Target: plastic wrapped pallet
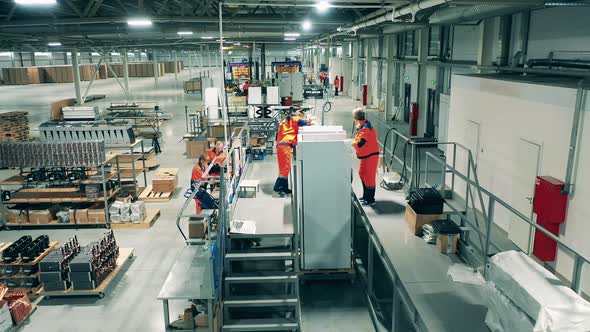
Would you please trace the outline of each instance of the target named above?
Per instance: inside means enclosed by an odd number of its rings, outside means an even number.
[[[136,214],[145,214],[145,202],[141,201],[137,201],[133,203],[130,205],[131,213]]]
[[[112,203],[109,208],[109,213],[112,214],[119,214],[122,206],[123,206],[124,203],[120,201],[116,201]]]
[[[590,304],[561,282],[558,278],[520,251],[508,251],[496,254],[490,260],[489,280],[519,308],[537,322],[534,327],[534,332],[585,332],[590,331]]]
[[[110,214],[110,221],[113,223],[120,223],[122,220],[121,215],[119,214]]]
[[[488,312],[485,319],[485,322],[492,332],[510,332],[514,331],[523,332],[534,332],[534,321],[521,310],[507,297],[490,282],[485,284],[485,292],[487,296],[488,304]]]

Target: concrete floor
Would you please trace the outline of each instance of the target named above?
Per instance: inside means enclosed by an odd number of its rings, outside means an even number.
[[[161,217],[152,228],[145,230],[115,230],[116,237],[121,247],[135,247],[135,256],[127,268],[113,283],[104,299],[90,298],[55,298],[41,301],[37,310],[22,330],[27,331],[160,331],[164,329],[162,306],[156,297],[183,244],[182,238],[174,225],[176,214],[184,201],[182,194],[185,189],[178,189],[172,200],[166,203],[149,203],[149,207],[161,208]],[[326,283],[307,282],[302,288],[303,331],[374,331],[364,298],[364,294],[360,286],[344,282]],[[161,78],[157,87],[151,78],[130,78],[130,88],[133,95],[132,101],[158,101],[165,112],[173,113],[173,119],[163,127],[163,153],[158,158],[162,166],[179,168],[179,180],[181,187],[187,184],[194,161],[184,158],[185,145],[180,139],[185,130],[184,107],[197,108],[203,104],[198,95],[184,94],[181,80],[190,76],[186,69],[176,82],[172,74]],[[23,86],[0,86],[0,112],[19,110],[30,112],[30,121],[33,136],[38,135],[34,130],[40,123],[48,120],[51,100],[74,97],[73,84],[46,84]],[[82,244],[92,241],[105,231],[104,229],[49,229],[45,230],[13,230],[0,232],[0,242],[13,241],[23,235],[49,234],[51,240],[64,241],[76,234]],[[107,94],[107,99],[90,102],[89,105],[98,105],[102,110],[112,102],[126,101],[119,85],[112,79],[95,81],[90,94]],[[334,108],[326,117],[326,124],[342,125],[347,129],[351,128],[350,111],[356,103],[343,96],[333,99]],[[176,315],[186,303],[171,303],[171,314]],[[0,170],[0,178],[6,178],[15,172],[8,170]],[[82,82],[84,90],[88,82]]]

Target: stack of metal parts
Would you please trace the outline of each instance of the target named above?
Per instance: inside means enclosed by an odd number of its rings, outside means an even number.
[[[80,254],[80,246],[76,237],[74,237],[57,250],[50,252],[39,264],[39,269],[40,271],[39,278],[43,285],[45,291],[62,291],[67,290],[71,287],[71,283],[68,279],[67,273],[69,269],[70,264],[76,255]]]
[[[88,141],[56,142],[0,142],[0,167],[88,167],[101,165],[106,161],[105,146],[105,141]]]
[[[99,116],[99,111],[98,106],[67,106],[62,108],[63,118],[65,121],[82,120],[96,120]]]
[[[60,122],[47,122],[43,123],[39,126],[40,134],[40,140],[43,142],[71,142],[101,140],[104,141],[106,146],[111,147],[126,146],[135,142],[136,138],[131,125],[124,121],[118,121],[114,122],[82,122],[78,123]]]
[[[92,290],[99,286],[102,281],[115,269],[117,260],[119,253],[119,247],[115,239],[112,229],[104,235],[99,241],[91,243],[82,249],[79,255],[74,258],[70,264],[69,280],[72,282],[74,290]]]

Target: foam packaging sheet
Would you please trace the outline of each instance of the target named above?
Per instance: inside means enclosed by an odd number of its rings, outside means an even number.
[[[523,253],[516,251],[509,251],[495,254],[490,260],[489,280],[519,308],[535,321],[534,332],[585,332],[590,331],[590,304],[565,285],[555,276]]]
[[[521,310],[507,297],[490,282],[488,282],[484,287],[488,302],[488,312],[485,319],[485,322],[492,332],[510,332],[514,331],[523,332],[530,332],[534,331],[534,324],[536,323]]]

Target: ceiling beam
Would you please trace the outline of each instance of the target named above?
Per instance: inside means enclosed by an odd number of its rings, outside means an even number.
[[[97,0],[94,6],[89,13],[88,16],[91,17],[95,16],[96,13],[101,6],[103,1],[104,0]]]
[[[13,4],[10,9],[7,15],[6,16],[5,21],[8,22],[11,20],[16,10],[17,5],[15,4],[17,3],[13,3]]]
[[[75,14],[79,16],[79,17],[83,17],[82,13],[76,5],[70,0],[65,0],[66,5],[75,12]]]

